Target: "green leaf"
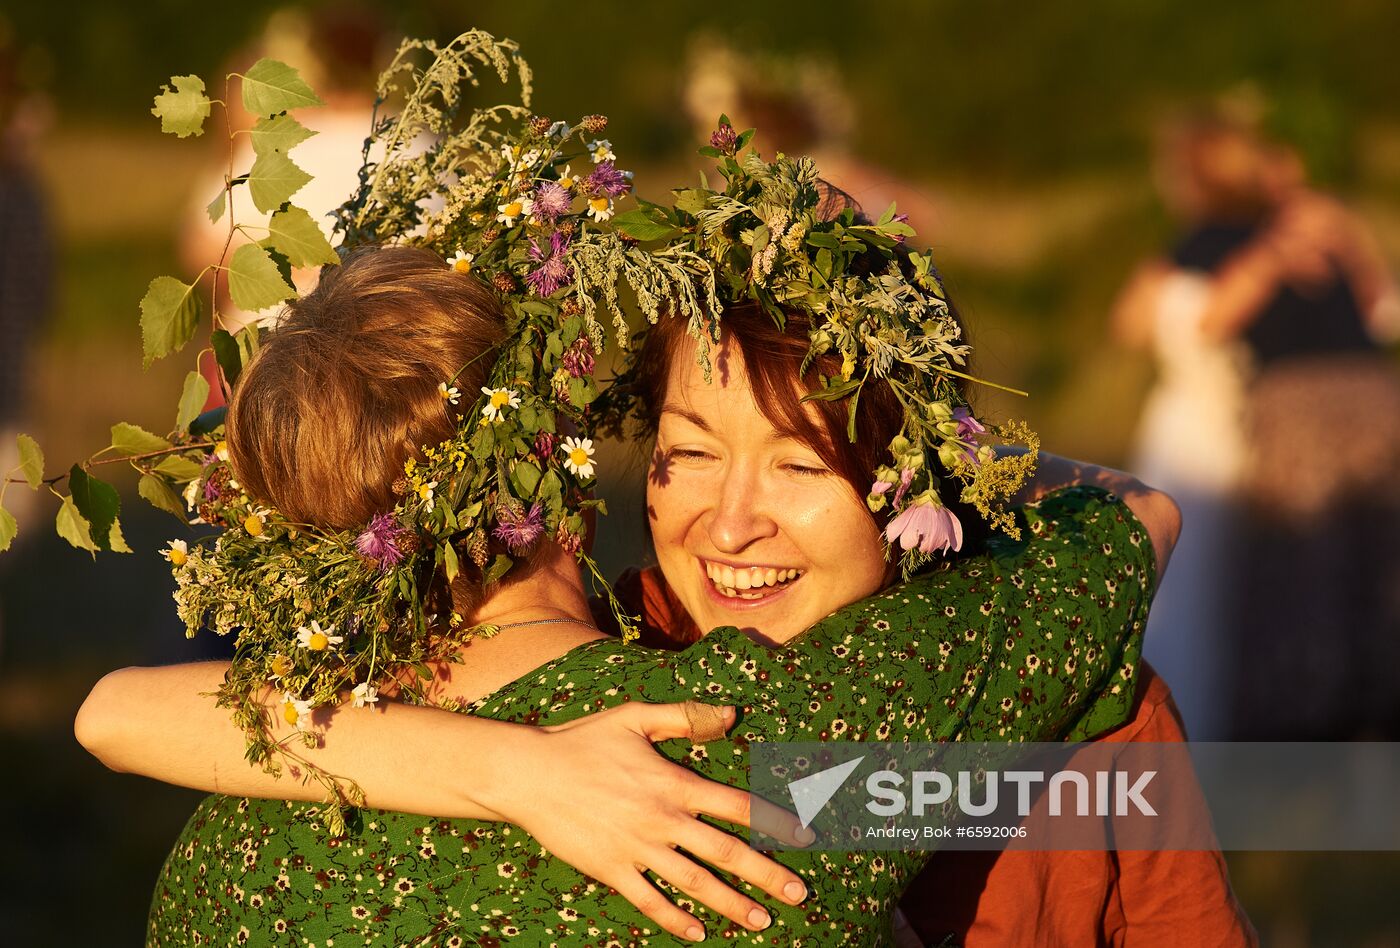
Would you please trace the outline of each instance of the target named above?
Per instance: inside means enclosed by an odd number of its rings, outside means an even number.
[[[483,585],[489,585],[498,581],[506,575],[513,565],[513,561],[507,556],[503,554],[498,554],[493,562],[486,571],[483,578]]]
[[[285,153],[301,142],[318,133],[308,129],[290,115],[283,114],[270,117],[262,117],[253,127],[250,134],[252,146],[256,156],[275,151]]]
[[[192,421],[201,413],[210,393],[210,385],[200,372],[192,371],[186,375],[178,405],[176,427],[179,431],[187,429]]]
[[[138,494],[154,507],[172,514],[183,521],[187,520],[185,507],[178,493],[171,488],[163,478],[150,474],[143,474],[138,483]]]
[[[259,211],[269,213],[277,209],[312,179],[311,175],[298,166],[282,152],[272,151],[259,155],[254,162],[247,179],[251,198]]]
[[[203,469],[201,465],[184,457],[177,455],[171,455],[161,460],[153,469],[158,473],[163,474],[178,482],[187,482],[200,476]]]
[[[300,207],[289,206],[274,214],[269,223],[269,239],[273,246],[283,253],[293,266],[300,267],[321,264],[334,264],[339,262],[339,258],[309,213]]]
[[[517,495],[525,498],[532,497],[541,479],[541,471],[536,465],[528,461],[520,461],[514,465],[511,471],[511,478],[520,493]]]
[[[59,536],[76,548],[86,550],[95,554],[98,548],[92,540],[90,524],[81,514],[71,498],[65,497],[56,518],[56,530]]]
[[[120,498],[115,488],[85,471],[80,465],[75,464],[70,471],[69,483],[72,501],[83,518],[90,526],[90,539],[97,548],[111,550],[110,533],[120,509]]]
[[[138,426],[123,422],[113,426],[111,430],[111,447],[119,453],[127,457],[168,449],[172,446],[169,441]]]
[[[155,97],[152,114],[160,118],[163,132],[172,133],[181,138],[201,135],[203,123],[210,113],[210,99],[204,95],[206,85],[197,75],[173,76],[170,81],[175,87],[173,92],[170,85],[162,85],[162,92]]]
[[[195,292],[196,287],[167,276],[161,276],[152,280],[140,304],[144,362],[147,367],[155,360],[179,350],[193,337],[201,316],[201,303]]]
[[[259,348],[259,330],[256,322],[247,325],[238,333],[234,337],[239,347],[243,365],[249,364]]]
[[[705,157],[714,158],[719,158],[724,154],[717,148],[710,145],[703,145],[698,150],[699,154]]]
[[[669,224],[659,223],[651,219],[643,210],[633,209],[618,215],[613,220],[615,228],[623,233],[640,241],[667,239],[680,233],[679,229]]]
[[[18,532],[18,523],[12,514],[4,508],[0,508],[0,552],[7,551]]]
[[[110,551],[118,553],[132,553],[133,551],[126,542],[122,533],[119,519],[114,519],[110,530],[109,539]]]
[[[801,397],[800,401],[805,402],[813,400],[833,401],[838,400],[859,389],[863,383],[863,379],[852,379],[828,387],[820,391],[807,393]]]
[[[43,478],[44,460],[42,450],[36,441],[26,434],[21,434],[17,437],[20,462],[20,471],[30,487],[36,490],[40,487]]]
[[[270,254],[263,248],[253,244],[243,244],[234,253],[228,266],[228,285],[234,304],[247,311],[257,311],[295,296],[295,292],[283,278]]]
[[[242,77],[242,96],[245,108],[255,115],[267,117],[296,108],[324,105],[322,101],[305,81],[300,78],[298,71],[280,61],[264,58],[255,63]]]
[[[812,232],[807,235],[805,241],[809,246],[831,250],[835,251],[840,249],[840,241],[836,236],[829,233],[819,232]]]
[[[235,383],[241,371],[243,363],[240,347],[234,337],[224,330],[215,330],[211,335],[211,344],[215,354],[216,360],[227,382],[230,386]]]
[[[679,189],[674,192],[676,196],[675,203],[676,209],[694,215],[708,207],[710,192],[706,190],[691,188],[693,189]]]
[[[457,553],[450,542],[443,542],[440,546],[440,550],[447,580],[450,582],[456,578],[460,571],[460,567]]]
[[[221,189],[218,194],[209,204],[206,209],[208,215],[211,223],[217,223],[223,215],[226,207],[227,189]]]

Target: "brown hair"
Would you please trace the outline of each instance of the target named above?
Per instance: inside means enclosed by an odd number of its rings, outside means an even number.
[[[449,439],[456,431],[455,409],[441,398],[438,385],[454,379],[467,406],[487,379],[495,359],[480,358],[506,336],[503,311],[494,293],[476,278],[448,268],[437,254],[421,248],[369,248],[349,255],[340,266],[326,267],[315,291],[289,305],[282,324],[239,379],[228,414],[227,441],[234,470],[251,497],[266,501],[292,520],[340,530],[356,529],[396,505],[393,482],[402,475],[404,462],[425,447]]]
[[[847,437],[848,401],[801,400],[802,395],[821,388],[819,375],[839,375],[841,358],[830,354],[813,359],[805,374],[800,369],[809,349],[810,319],[800,311],[784,310],[785,326],[782,330],[758,303],[744,302],[729,307],[721,319],[721,329],[739,355],[760,411],[779,433],[809,446],[831,470],[848,482],[862,502],[868,493],[876,466],[889,462],[887,446],[903,425],[904,410],[888,384],[873,379],[863,387],[857,406],[855,441]],[[685,320],[664,317],[647,334],[633,382],[646,432],[654,437],[665,402],[675,358],[695,358],[695,341],[685,332]],[[959,500],[960,487],[950,478],[942,479],[940,498],[957,514],[965,529],[965,547],[984,537],[981,516]],[[714,373],[721,378],[725,366],[715,359]]]

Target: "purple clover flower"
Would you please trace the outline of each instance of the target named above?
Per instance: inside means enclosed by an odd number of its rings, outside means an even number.
[[[553,433],[546,431],[540,431],[537,435],[534,444],[534,449],[537,457],[541,459],[547,459],[551,457],[554,451],[556,440]]]
[[[582,336],[561,356],[561,366],[572,378],[578,378],[592,373],[595,367],[595,362],[593,346],[588,338]]]
[[[560,231],[556,231],[549,236],[549,251],[543,250],[535,238],[530,238],[529,258],[540,265],[525,277],[525,281],[538,296],[547,297],[553,294],[572,277],[572,268],[566,259],[571,237]]]
[[[400,545],[408,531],[399,524],[392,513],[382,513],[374,516],[367,527],[356,539],[356,549],[363,556],[373,562],[381,572],[387,572],[402,561],[405,555]]]
[[[737,141],[737,134],[733,126],[727,122],[721,122],[710,137],[710,145],[725,154],[733,154]]]
[[[536,190],[533,200],[533,212],[536,217],[546,221],[552,222],[571,211],[572,199],[568,191],[557,183],[552,181],[543,183]]]
[[[528,512],[519,512],[505,506],[497,512],[497,525],[493,531],[495,537],[506,544],[512,555],[521,556],[526,555],[544,533],[543,517],[544,511],[539,503],[533,503]]]
[[[627,173],[617,170],[612,161],[600,162],[584,182],[585,189],[590,196],[598,196],[605,195],[611,198],[615,198],[631,190],[631,184]]]

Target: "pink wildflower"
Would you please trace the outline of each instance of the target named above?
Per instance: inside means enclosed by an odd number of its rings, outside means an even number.
[[[960,550],[964,534],[960,522],[950,510],[934,501],[926,501],[919,499],[912,503],[894,518],[885,528],[885,538],[892,544],[897,543],[905,552],[916,547],[923,553]]]
[[[386,572],[404,559],[404,553],[400,545],[407,532],[397,521],[392,513],[382,513],[374,516],[365,530],[357,537],[356,548],[360,554],[375,563],[381,572]]]

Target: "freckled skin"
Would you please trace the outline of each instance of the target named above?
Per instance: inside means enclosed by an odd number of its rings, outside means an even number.
[[[674,359],[648,480],[648,508],[659,564],[672,590],[702,630],[732,624],[770,642],[784,642],[836,609],[874,593],[892,579],[893,567],[885,561],[879,529],[864,503],[844,479],[827,469],[812,447],[779,435],[757,406],[739,355],[726,343],[720,349],[711,383],[691,358]],[[785,588],[756,600],[724,597],[706,575],[706,563],[802,570],[804,574]]]

